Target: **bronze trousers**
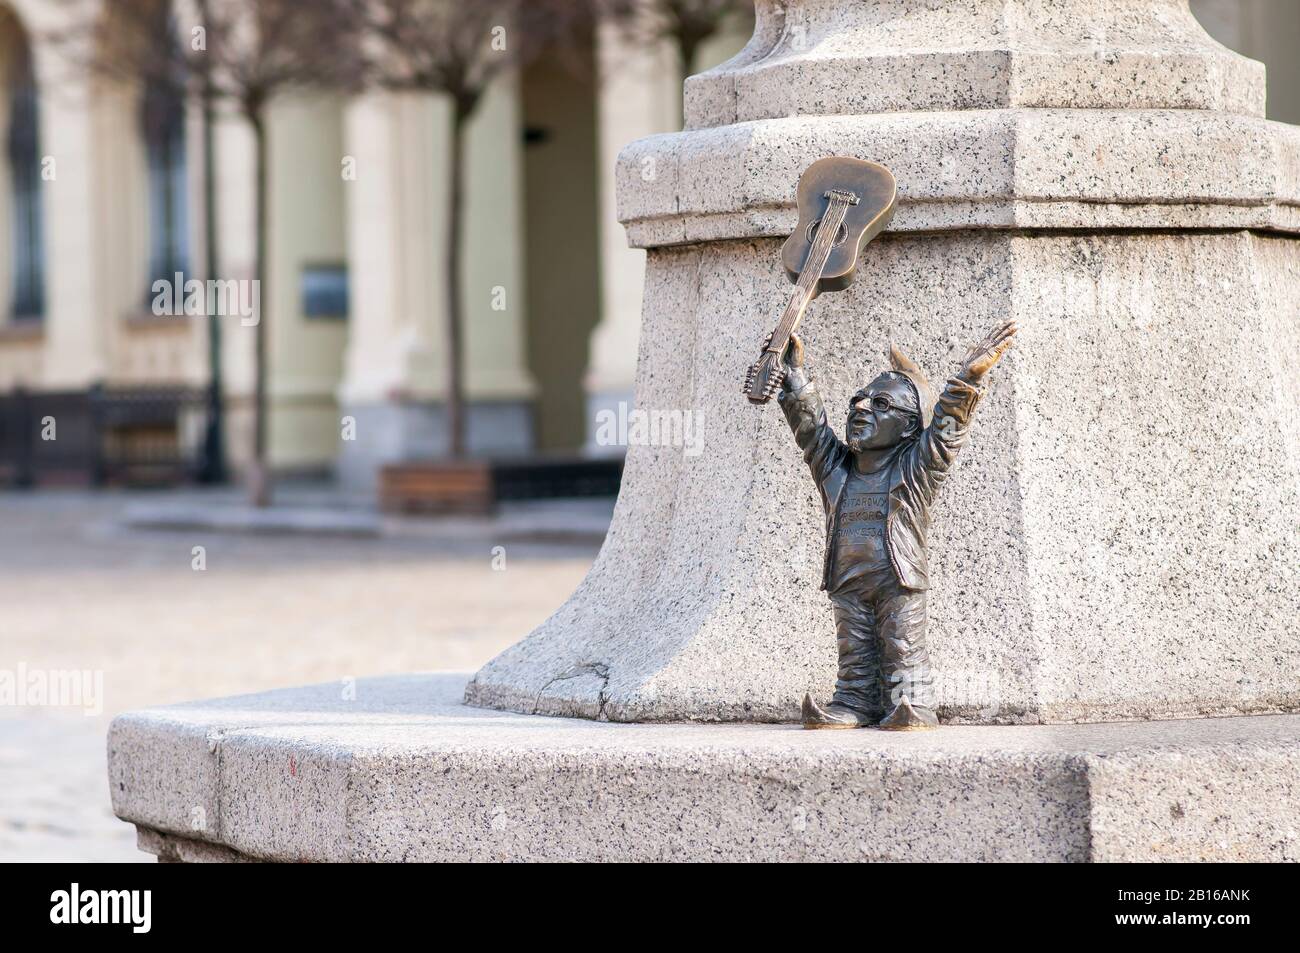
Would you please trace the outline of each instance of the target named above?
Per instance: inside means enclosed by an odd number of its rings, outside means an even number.
[[[906,695],[914,706],[934,707],[933,683],[926,639],[927,617],[927,593],[902,588],[892,568],[888,566],[850,579],[830,594],[836,623],[839,665],[834,701],[874,719],[880,718]]]

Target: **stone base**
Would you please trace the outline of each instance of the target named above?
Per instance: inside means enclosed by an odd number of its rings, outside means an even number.
[[[471,860],[824,860],[999,861],[1300,860],[1300,716],[1285,715],[1097,725],[944,728],[925,733],[807,732],[790,725],[628,725],[501,713],[462,706],[465,675],[423,674],[299,688],[123,714],[109,728],[108,765],[114,811],[141,829],[141,847],[165,860],[402,861]]]
[[[343,407],[342,416],[355,419],[355,439],[340,441],[336,466],[339,483],[349,490],[372,493],[377,489],[379,470],[386,464],[441,457],[447,453],[449,434],[443,406],[440,402],[396,402],[353,404]],[[466,432],[470,455],[516,455],[530,452],[534,445],[532,401],[527,400],[468,402]]]
[[[971,231],[932,235],[884,235],[868,246],[852,288],[817,300],[801,328],[811,373],[841,434],[850,397],[884,367],[891,342],[917,361],[939,386],[989,327],[1014,316],[1021,330],[974,417],[970,438],[935,503],[930,545],[929,642],[941,719],[974,723],[1057,723],[1300,711],[1300,501],[1300,241],[1245,232],[1060,234]],[[698,414],[703,453],[668,444],[629,447],[622,490],[606,544],[585,581],[552,617],[477,673],[467,700],[485,707],[623,721],[787,721],[806,690],[828,695],[835,677],[835,632],[829,600],[819,590],[825,539],[821,500],[779,408],[749,406],[738,393],[744,370],[789,292],[778,241],[765,239],[649,251],[636,409]]]

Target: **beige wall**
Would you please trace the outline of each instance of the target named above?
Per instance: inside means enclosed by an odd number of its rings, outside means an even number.
[[[94,161],[91,91],[84,77],[70,75],[41,38],[78,12],[43,0],[12,0],[5,5],[18,17],[32,42],[40,110],[39,151],[53,161],[51,179],[42,182],[46,274],[45,317],[40,328],[15,339],[12,333],[0,333],[0,389],[18,384],[49,389],[84,387],[103,376],[108,366],[106,323],[88,320],[88,304],[103,294],[100,235],[96,227],[98,202]],[[10,317],[6,300],[0,325],[8,325]]]
[[[42,324],[21,334],[0,332],[0,390],[18,383],[46,389],[82,389],[96,382],[198,383],[205,377],[201,329],[191,319],[155,319],[148,313],[147,210],[144,149],[139,132],[139,88],[88,76],[51,47],[47,35],[72,20],[93,15],[99,3],[88,0],[79,7],[21,0],[6,5],[20,17],[33,43],[40,96],[40,153],[52,176],[42,181],[44,214],[46,311]],[[8,276],[8,223],[0,247]],[[197,228],[194,193],[191,198],[191,228]],[[0,317],[0,328],[11,318],[7,313]],[[9,301],[7,281],[3,300]]]

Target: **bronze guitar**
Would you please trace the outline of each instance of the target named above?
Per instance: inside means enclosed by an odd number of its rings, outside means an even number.
[[[778,325],[764,343],[758,360],[749,367],[742,390],[751,403],[763,405],[774,396],[785,378],[781,358],[808,305],[821,292],[847,289],[856,275],[857,259],[863,247],[886,227],[892,217],[896,201],[896,181],[888,169],[876,163],[847,157],[828,157],[815,162],[801,175],[797,191],[799,223],[782,248],[782,261],[788,276],[797,285]]]

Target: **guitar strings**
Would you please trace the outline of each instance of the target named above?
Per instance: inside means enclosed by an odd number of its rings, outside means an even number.
[[[792,332],[795,323],[810,300],[812,288],[820,278],[834,242],[847,215],[849,199],[836,196],[831,198],[806,261],[796,284],[796,291],[788,304],[779,326],[773,334],[768,350],[774,350],[779,346],[783,347],[785,338]]]

